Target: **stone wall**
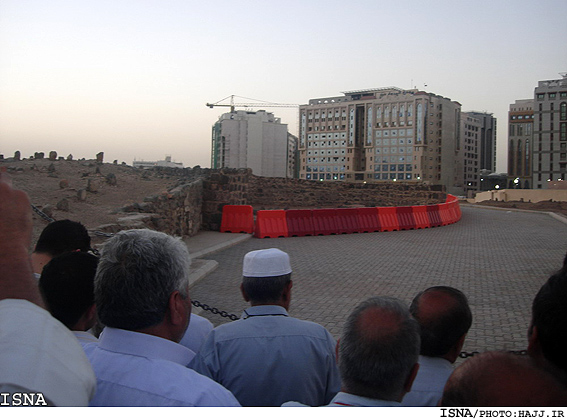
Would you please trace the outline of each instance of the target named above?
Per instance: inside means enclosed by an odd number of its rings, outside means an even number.
[[[440,186],[430,186],[422,184],[397,182],[373,183],[321,182],[286,178],[271,178],[255,176],[249,169],[224,169],[217,171],[212,171],[203,183],[203,230],[219,230],[222,218],[222,209],[225,204],[251,205],[255,210],[280,209],[330,208],[420,205],[443,203],[446,198],[445,190]]]
[[[146,197],[144,203],[132,205],[130,209],[124,209],[127,211],[145,213],[152,213],[151,222],[155,229],[172,235],[181,236],[193,236],[201,229],[202,221],[203,187],[203,180],[199,179],[190,183],[184,184],[174,188],[167,193]]]

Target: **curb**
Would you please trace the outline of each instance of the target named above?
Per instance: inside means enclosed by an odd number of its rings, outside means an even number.
[[[204,256],[227,248],[249,239],[253,236],[250,234],[239,234],[238,236],[213,246],[195,252],[190,255],[192,259],[197,259]]]

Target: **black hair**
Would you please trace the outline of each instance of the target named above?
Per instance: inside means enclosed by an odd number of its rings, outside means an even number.
[[[39,289],[51,314],[71,330],[80,318],[94,302],[94,279],[99,258],[91,254],[82,252],[69,252],[55,257],[45,265],[39,280]]]
[[[76,251],[86,252],[90,250],[91,244],[91,240],[87,230],[81,223],[69,220],[59,220],[48,224],[43,230],[37,242],[34,252],[48,254],[53,257],[67,252]]]

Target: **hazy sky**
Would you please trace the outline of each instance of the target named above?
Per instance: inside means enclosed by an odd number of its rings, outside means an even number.
[[[474,110],[492,112],[498,119],[498,171],[506,171],[508,106],[517,99],[531,98],[539,80],[560,79],[559,72],[567,72],[567,0],[482,0],[478,1],[440,0],[341,0],[231,1],[217,0],[0,0],[0,153],[8,157],[19,149],[26,158],[37,151],[56,151],[62,156],[94,158],[97,152],[104,151],[106,161],[160,160],[168,155],[187,166],[210,166],[211,126],[227,108],[206,108],[205,102],[215,102],[232,94],[272,102],[304,104],[311,98],[339,95],[344,91],[391,86],[406,88],[416,87],[461,102],[463,111]],[[297,135],[297,110],[293,108],[267,108],[289,125],[289,130]]]

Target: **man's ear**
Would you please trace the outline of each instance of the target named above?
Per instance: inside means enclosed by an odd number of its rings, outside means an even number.
[[[96,304],[93,303],[87,310],[86,313],[86,317],[87,323],[91,326],[88,328],[92,328],[95,325],[97,321],[97,317]]]
[[[284,288],[283,293],[284,300],[286,300],[290,299],[291,295],[291,290],[293,286],[293,281],[290,280],[286,285]]]
[[[537,327],[531,325],[529,329],[528,340],[528,346],[527,351],[529,356],[537,360],[543,357],[542,354]]]
[[[409,375],[408,376],[404,385],[404,388],[406,392],[410,392],[411,388],[419,370],[419,363],[415,363],[411,370]]]
[[[168,309],[169,309],[168,313],[169,319],[172,325],[186,325],[188,319],[190,315],[191,310],[191,306],[186,304],[186,298],[183,297],[179,291],[175,291],[170,295]]]
[[[248,302],[250,301],[250,299],[245,290],[242,283],[241,282],[240,289],[241,293],[245,301]]]

